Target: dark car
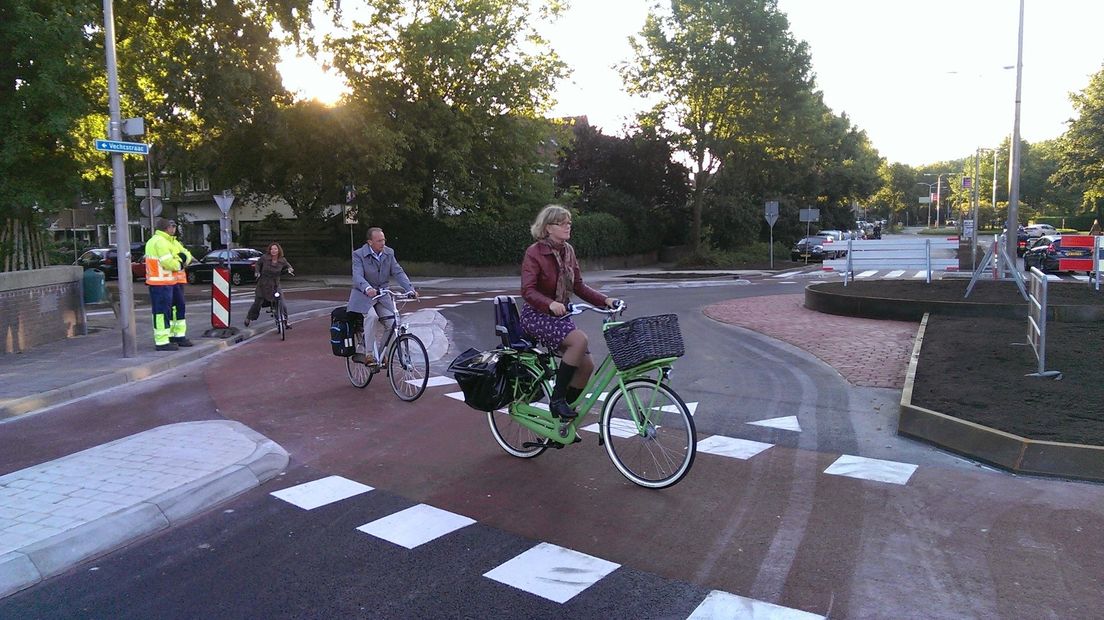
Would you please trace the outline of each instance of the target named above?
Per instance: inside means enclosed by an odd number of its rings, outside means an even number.
[[[1062,237],[1058,235],[1046,235],[1038,239],[1024,254],[1024,270],[1028,271],[1034,266],[1044,273],[1059,271],[1059,260],[1065,258],[1091,258],[1092,248],[1076,247],[1062,248]]]
[[[840,258],[846,256],[846,248],[841,244],[834,244],[830,237],[812,236],[799,240],[791,250],[791,261],[822,261],[828,259]]]
[[[238,285],[255,280],[254,265],[263,254],[258,250],[250,248],[237,248],[235,249],[224,249],[211,251],[198,261],[186,267],[187,281],[191,284],[206,281],[211,281],[214,268],[219,266],[228,261],[231,272],[230,280],[233,285]]]
[[[103,248],[94,248],[87,250],[76,260],[75,264],[87,269],[97,269],[103,272],[106,279],[117,279],[119,272],[119,261],[118,252],[115,246]],[[144,251],[144,243],[132,243],[130,272],[132,280],[138,280],[145,277]]]

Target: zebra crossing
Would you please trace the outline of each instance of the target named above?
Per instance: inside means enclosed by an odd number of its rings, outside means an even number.
[[[824,474],[902,485],[906,485],[918,467],[912,464],[842,454],[833,464],[824,470]],[[697,452],[742,460],[749,459],[776,445],[739,438],[712,435],[698,441]],[[750,425],[773,428],[794,432],[802,432],[797,415],[746,422]],[[437,387],[450,388],[457,385],[455,380],[449,377],[435,376],[430,378],[430,383]],[[621,428],[613,424],[610,432],[623,437],[631,436],[636,433],[636,428]],[[463,402],[465,397],[461,391],[446,391],[441,395],[446,398]],[[698,401],[687,401],[686,405],[691,415],[696,415],[699,405]],[[600,433],[599,425],[596,423],[580,427],[581,431]],[[598,401],[605,401],[608,391],[598,395]],[[544,403],[533,403],[537,407],[548,408]]]
[[[484,579],[563,605],[583,593],[622,568],[620,564],[572,549],[546,542],[539,542],[524,551],[482,573]],[[358,526],[355,531],[387,542],[410,551],[435,542],[476,523],[475,519],[423,503],[401,509]],[[813,620],[824,616],[719,590],[712,590],[703,597],[687,618],[694,619],[726,617],[780,620]],[[372,492],[374,487],[340,476],[334,475],[271,492],[271,496],[308,511]]]
[[[884,280],[925,279],[927,275],[927,270],[905,269],[868,269],[853,273],[853,280]],[[825,268],[820,270],[812,271],[805,270],[784,272],[770,276],[769,280],[780,281],[784,283],[799,280],[836,278],[843,279],[843,271]],[[1090,283],[1090,277],[1084,274],[1064,273],[1056,274],[1050,273],[1045,275],[1050,282],[1058,282],[1062,281],[1071,282]],[[940,270],[932,270],[932,280],[944,278],[948,272]],[[950,273],[961,274],[961,272],[951,272]]]

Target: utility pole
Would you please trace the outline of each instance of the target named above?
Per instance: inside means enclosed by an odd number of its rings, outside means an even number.
[[[130,257],[130,239],[125,186],[125,173],[122,153],[115,152],[111,154],[113,176],[113,190],[117,253],[120,264],[118,283],[120,312],[119,319],[123,343],[123,357],[133,357],[137,356],[133,288],[131,279],[123,270],[129,271]],[[104,0],[105,47],[109,95],[109,140],[121,141],[121,116],[118,84],[113,13],[113,0]]]
[[[1019,0],[1019,18],[1014,119],[1013,132],[1010,147],[1010,182],[1006,241],[1008,256],[1012,257],[1016,255],[1018,220],[1018,205],[1020,189],[1020,169],[1021,161],[1020,128],[1021,106],[1024,17],[1025,0]],[[1007,265],[1008,270],[1016,269],[1016,265]]]

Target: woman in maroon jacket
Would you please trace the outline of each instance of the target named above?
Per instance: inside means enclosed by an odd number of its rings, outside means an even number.
[[[563,206],[549,205],[541,210],[530,229],[535,242],[526,250],[522,264],[521,291],[525,304],[520,316],[521,325],[527,334],[537,341],[562,354],[550,403],[550,409],[553,414],[566,419],[573,418],[578,414],[571,406],[581,393],[595,367],[589,353],[587,335],[565,316],[572,292],[595,306],[613,307],[617,302],[584,284],[574,250],[568,241],[571,235],[571,213]]]

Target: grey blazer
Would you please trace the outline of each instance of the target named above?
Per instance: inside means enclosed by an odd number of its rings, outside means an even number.
[[[368,245],[365,244],[352,253],[352,290],[346,307],[350,312],[367,313],[374,305],[370,298],[364,292],[365,288],[370,287],[374,289],[388,288],[389,279],[394,278],[399,287],[408,292],[415,289],[395,257],[394,251],[385,245],[382,254],[382,260],[377,260]]]

